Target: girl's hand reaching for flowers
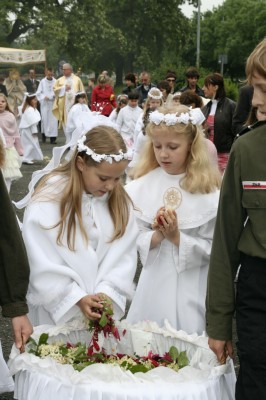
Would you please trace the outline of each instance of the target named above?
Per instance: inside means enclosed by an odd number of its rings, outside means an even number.
[[[102,303],[103,299],[101,295],[102,294],[97,294],[93,295],[87,295],[80,299],[77,303],[83,313],[88,319],[92,320],[96,320],[101,318],[101,314],[100,311],[103,307]]]

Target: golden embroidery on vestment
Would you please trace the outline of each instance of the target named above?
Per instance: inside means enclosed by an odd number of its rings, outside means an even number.
[[[178,208],[181,204],[182,200],[182,194],[180,190],[175,187],[169,187],[165,192],[163,198],[165,207],[168,208],[170,208],[174,210]]]

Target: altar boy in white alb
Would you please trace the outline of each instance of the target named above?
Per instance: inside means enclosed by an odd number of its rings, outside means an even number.
[[[56,141],[56,137],[58,136],[58,121],[55,117],[52,112],[55,95],[53,89],[54,83],[55,85],[56,80],[53,76],[53,72],[52,68],[46,68],[46,77],[42,79],[39,85],[37,90],[36,95],[41,107],[41,116],[42,138],[43,142],[47,141],[46,140],[46,136],[50,138],[50,143],[55,145]]]
[[[142,108],[138,107],[138,103],[139,95],[137,91],[129,92],[128,99],[128,105],[121,109],[119,113],[116,121],[119,131],[123,138],[127,146],[127,148],[133,155],[134,143],[134,134],[135,128],[138,118],[142,112]]]

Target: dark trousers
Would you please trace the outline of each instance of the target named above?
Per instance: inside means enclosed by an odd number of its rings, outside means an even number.
[[[236,400],[266,400],[266,259],[252,257],[242,254],[241,263],[241,268],[238,276],[236,302],[236,318],[238,341],[237,348],[240,364],[240,368],[236,386]]]

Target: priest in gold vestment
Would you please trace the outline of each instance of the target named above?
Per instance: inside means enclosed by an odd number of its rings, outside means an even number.
[[[74,103],[75,99],[75,95],[77,92],[84,91],[84,87],[82,82],[80,78],[73,74],[73,70],[71,64],[65,63],[67,64],[63,64],[63,76],[57,79],[53,88],[55,95],[55,99],[53,107],[53,113],[55,117],[59,120],[59,128],[62,127],[64,131],[65,129],[68,114],[70,109]]]

